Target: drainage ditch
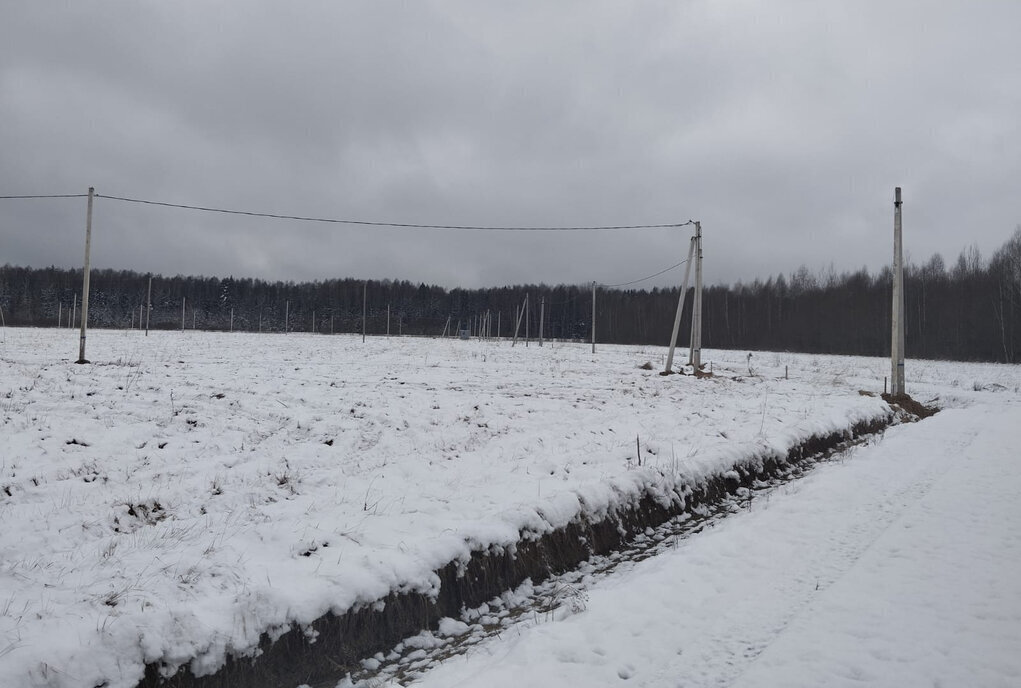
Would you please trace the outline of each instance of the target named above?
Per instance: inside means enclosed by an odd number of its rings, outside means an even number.
[[[436,598],[420,593],[394,592],[373,605],[321,617],[308,628],[293,628],[273,640],[264,634],[256,657],[230,657],[216,674],[196,677],[186,666],[170,677],[162,677],[159,664],[150,664],[137,688],[291,688],[303,684],[330,688],[349,675],[359,681],[377,676],[398,680],[427,669],[433,662],[463,651],[519,619],[554,613],[561,605],[583,605],[582,575],[604,575],[624,562],[641,560],[749,502],[760,492],[795,479],[813,466],[855,445],[870,441],[893,422],[918,418],[899,405],[894,413],[829,435],[812,437],[781,455],[752,457],[698,484],[682,486],[668,506],[649,494],[595,522],[580,519],[554,531],[530,539],[525,533],[513,552],[501,548],[474,552],[467,563],[452,562],[436,572],[441,582]],[[425,635],[419,646],[404,641],[424,631],[436,631],[442,618],[460,618],[466,613],[472,625],[449,638]],[[530,580],[532,592],[508,598],[507,594]],[[507,603],[489,606],[503,595]]]

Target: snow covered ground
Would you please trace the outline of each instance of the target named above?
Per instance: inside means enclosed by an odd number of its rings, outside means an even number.
[[[803,479],[780,488],[765,500],[664,552],[585,587],[583,603],[530,623],[509,625],[499,639],[474,646],[469,654],[449,659],[413,684],[422,688],[464,686],[731,686],[738,688],[785,686],[960,686],[1007,687],[1021,685],[1021,513],[1017,492],[1021,474],[1021,407],[1016,396],[1006,402],[945,411],[934,418],[889,430],[881,443],[855,450],[847,461],[822,465]]]
[[[189,663],[198,673],[216,670],[227,651],[251,651],[263,631],[308,623],[325,612],[373,602],[393,589],[430,591],[438,584],[431,571],[487,545],[513,543],[523,531],[546,532],[585,512],[595,516],[646,491],[661,494],[751,455],[780,452],[804,439],[887,413],[885,403],[858,390],[880,391],[889,364],[881,359],[707,351],[717,376],[710,380],[657,375],[666,351],[660,347],[620,347],[549,343],[543,348],[498,342],[335,336],[92,331],[89,338],[89,366],[77,366],[76,331],[5,329],[0,339],[0,686],[134,686],[146,662]],[[1019,396],[1017,367],[910,362],[906,379],[917,399],[958,407],[1011,406]],[[715,562],[732,568],[745,566],[733,557]],[[915,428],[940,427],[940,416]]]

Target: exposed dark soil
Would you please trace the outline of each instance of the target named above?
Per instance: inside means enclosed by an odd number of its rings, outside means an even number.
[[[291,688],[300,684],[329,685],[362,670],[360,660],[391,649],[402,640],[421,631],[436,628],[441,617],[458,617],[463,609],[473,609],[530,579],[535,585],[573,569],[593,557],[619,552],[646,532],[683,514],[697,514],[771,480],[789,478],[799,467],[821,459],[859,439],[880,432],[897,419],[892,415],[827,435],[810,438],[783,455],[753,456],[698,484],[682,485],[668,500],[648,494],[595,522],[580,517],[561,529],[541,535],[523,532],[514,552],[503,548],[474,551],[467,564],[452,562],[436,572],[442,584],[435,599],[420,593],[393,592],[378,603],[339,614],[330,613],[313,622],[311,629],[293,628],[274,641],[263,635],[258,658],[229,657],[224,667],[214,674],[196,678],[187,667],[164,679],[157,664],[149,665],[138,688]],[[931,415],[932,411],[899,398],[890,401],[917,418]]]
[[[884,394],[880,397],[892,406],[902,409],[910,415],[918,419],[928,418],[938,412],[937,408],[927,406],[917,401],[907,394],[894,395],[892,394]]]

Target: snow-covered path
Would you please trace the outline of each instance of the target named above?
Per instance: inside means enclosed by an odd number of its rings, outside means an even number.
[[[1021,405],[1002,399],[1000,404],[948,410],[922,423],[892,428],[881,443],[857,450],[848,461],[827,465],[667,553],[606,578],[590,590],[585,611],[506,632],[501,640],[484,644],[466,657],[453,658],[421,678],[422,686],[845,686],[1017,686],[1021,679],[1021,508],[1015,495],[1021,473],[1017,447],[1021,446]]]

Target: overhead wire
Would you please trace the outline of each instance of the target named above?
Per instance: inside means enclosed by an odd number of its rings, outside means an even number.
[[[599,284],[599,286],[606,288],[614,288],[628,286],[649,280],[654,278],[679,267],[687,263],[687,259],[660,271],[642,278],[618,284]]]
[[[96,194],[96,198],[132,203],[223,214],[309,222],[399,228],[488,231],[591,231],[675,228],[684,226],[693,222],[652,224],[572,226],[498,226],[410,223],[330,218],[248,211],[175,203],[100,194]]]
[[[174,203],[94,193],[94,197],[121,202],[223,214],[307,222],[398,228],[483,231],[596,231],[677,228],[695,224],[694,220],[676,223],[616,225],[564,226],[499,226],[409,223],[329,218],[238,210]],[[647,281],[679,267],[689,261],[685,260],[645,277],[621,283],[611,284],[599,283],[598,286],[605,288],[619,288]],[[0,200],[83,198],[89,195],[88,194],[71,194],[1,195]],[[576,299],[577,295],[561,303],[568,303]]]
[[[36,195],[6,195],[0,196],[0,200],[27,199],[46,199],[69,198],[80,198],[87,197],[89,194],[47,194],[45,195],[40,194]]]

